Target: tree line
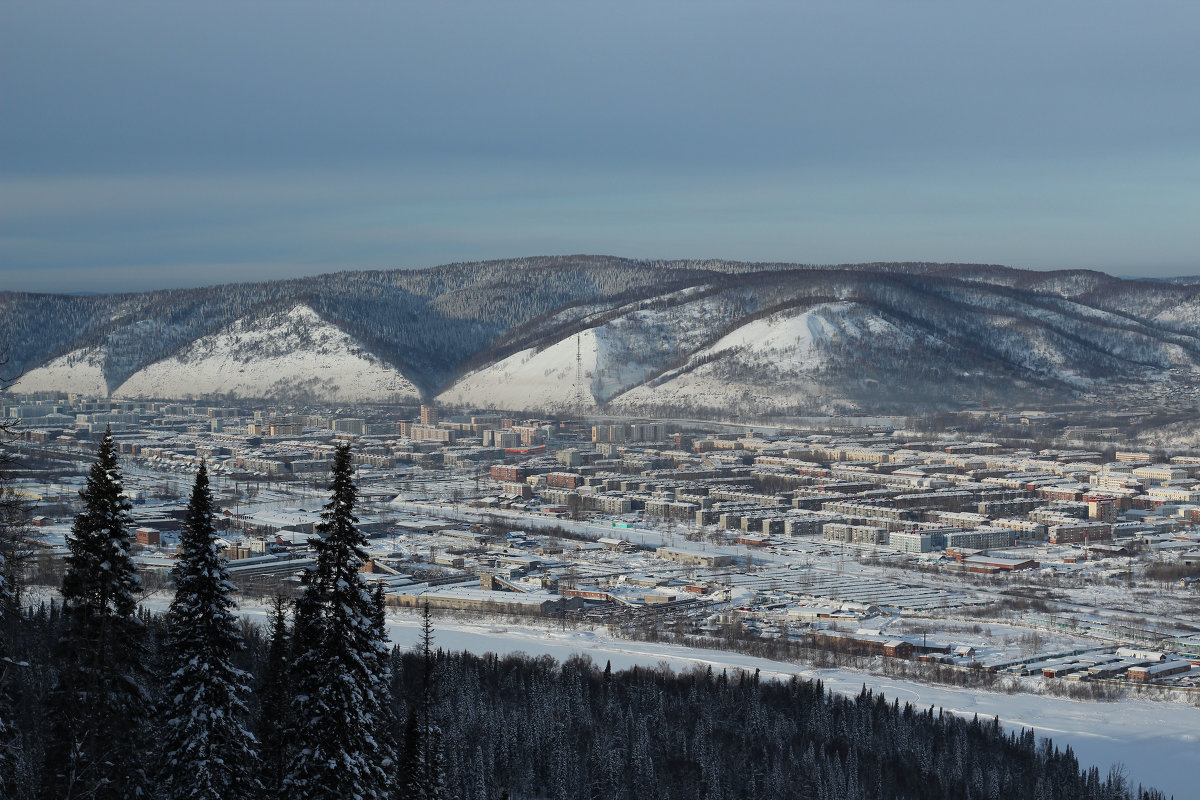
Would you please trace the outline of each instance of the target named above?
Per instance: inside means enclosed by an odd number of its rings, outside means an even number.
[[[353,512],[357,498],[348,446],[339,449],[333,463],[331,490],[313,546],[316,560],[295,603],[276,597],[265,629],[239,620],[213,523],[215,509],[204,466],[196,473],[173,577],[175,593],[167,613],[154,616],[138,605],[140,586],[130,553],[132,521],[111,436],[104,436],[82,493],[84,505],[72,528],[60,602],[25,608],[17,598],[18,574],[0,571],[0,796],[8,798],[290,798],[553,798],[561,800],[668,798],[1077,798],[1081,800],[1161,800],[1162,794],[1130,785],[1122,770],[1082,769],[1070,749],[1060,750],[1031,731],[1007,732],[994,720],[965,719],[888,700],[866,689],[852,699],[826,691],[820,682],[760,680],[758,673],[715,674],[710,667],[676,675],[666,667],[615,672],[578,657],[561,664],[548,657],[477,655],[435,649],[432,619],[425,609],[420,646],[411,652],[388,646],[383,595],[364,584],[365,541]]]

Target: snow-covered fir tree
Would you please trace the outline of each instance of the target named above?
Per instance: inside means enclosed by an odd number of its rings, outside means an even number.
[[[168,612],[165,651],[168,674],[165,696],[161,789],[170,799],[227,800],[256,797],[260,786],[257,776],[257,747],[253,736],[247,728],[248,711],[245,700],[249,690],[249,676],[233,664],[234,654],[244,647],[230,594],[234,587],[229,583],[225,560],[219,552],[214,521],[214,505],[205,464],[200,464],[187,510],[177,563],[172,572],[177,592]]]
[[[288,601],[281,595],[276,595],[271,604],[269,643],[266,661],[262,668],[256,688],[259,707],[255,730],[259,745],[260,769],[264,798],[282,798],[289,759],[289,747],[293,724],[291,712],[292,695],[290,682],[291,640],[287,617]]]
[[[372,678],[372,698],[378,705],[372,711],[376,728],[375,735],[384,748],[385,756],[384,768],[388,773],[394,775],[396,750],[396,722],[391,696],[392,681],[390,644],[386,629],[386,604],[382,583],[376,583],[372,592],[370,610],[372,651],[370,655],[369,673]]]
[[[17,766],[20,759],[20,738],[13,720],[14,708],[11,686],[19,665],[12,656],[11,635],[18,609],[15,584],[8,574],[12,563],[7,556],[8,550],[16,541],[15,496],[9,492],[5,453],[0,452],[0,797],[16,797]]]
[[[377,674],[381,661],[372,611],[372,598],[359,572],[366,561],[365,541],[353,512],[357,497],[349,446],[339,446],[333,460],[331,498],[325,506],[313,543],[317,563],[304,577],[305,593],[297,604],[295,628],[296,658],[293,673],[295,692],[295,747],[285,783],[288,796],[297,800],[339,798],[369,800],[387,797],[392,756],[388,742],[380,740],[378,718],[385,701]]]
[[[8,614],[15,609],[15,596],[14,587],[8,576],[9,564],[5,545],[8,541],[9,525],[2,508],[0,511],[0,624],[6,619]],[[7,487],[0,481],[0,503],[7,493]],[[4,646],[4,640],[0,639],[0,648]],[[4,651],[0,649],[0,656]],[[0,637],[4,633],[0,631]]]
[[[427,602],[422,607],[421,652],[422,670],[422,692],[419,706],[414,712],[418,722],[415,744],[415,762],[409,769],[411,780],[407,788],[409,796],[418,800],[442,800],[448,796],[443,749],[443,734],[433,712],[437,697],[436,676],[436,654],[434,650],[434,630],[430,608]]]
[[[124,496],[115,443],[106,430],[81,496],[86,507],[75,519],[67,543],[66,570],[62,587],[64,630],[58,651],[59,675],[50,699],[52,722],[46,753],[46,795],[59,798],[135,798],[145,795],[144,737],[148,706],[146,687],[144,626],[135,613],[140,582],[130,555],[133,523],[130,504]]]
[[[3,551],[0,549],[0,796],[10,796],[12,787],[9,785],[14,757],[15,728],[11,723],[12,708],[8,688],[8,673],[15,666],[11,660],[7,633],[7,626],[10,602],[4,575],[5,564]]]

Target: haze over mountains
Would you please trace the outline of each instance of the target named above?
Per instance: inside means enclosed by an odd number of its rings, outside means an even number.
[[[1162,391],[1200,375],[1200,287],[1180,282],[1124,280],[1093,271],[1037,272],[982,265],[870,264],[831,267],[703,261],[651,262],[600,256],[563,256],[450,265],[426,270],[346,272],[301,279],[121,295],[0,294],[0,338],[9,348],[10,370],[24,373],[13,391],[68,391],[132,398],[191,399],[259,399],[292,402],[403,402],[434,398],[450,404],[536,411],[606,411],[630,414],[904,412],[979,404],[1032,404],[1141,391]]]

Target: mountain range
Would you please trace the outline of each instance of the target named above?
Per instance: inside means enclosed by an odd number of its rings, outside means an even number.
[[[822,266],[714,261],[645,261],[602,256],[559,256],[450,265],[423,270],[352,271],[300,279],[140,293],[97,295],[0,293],[0,332],[17,392],[63,391],[121,398],[263,400],[291,403],[400,403],[434,399],[450,405],[549,412],[592,411],[645,415],[908,412],[990,404],[1007,406],[1172,393],[1196,386],[1200,368],[1200,286],[1185,282],[1122,279],[1093,271],[1027,271],[992,265],[893,263]]]

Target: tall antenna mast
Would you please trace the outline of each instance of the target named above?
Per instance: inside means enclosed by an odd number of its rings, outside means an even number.
[[[583,371],[581,334],[577,334],[576,341],[577,345],[576,360],[577,373],[576,376],[576,405],[580,413],[584,412],[585,407],[583,383],[584,372]]]

